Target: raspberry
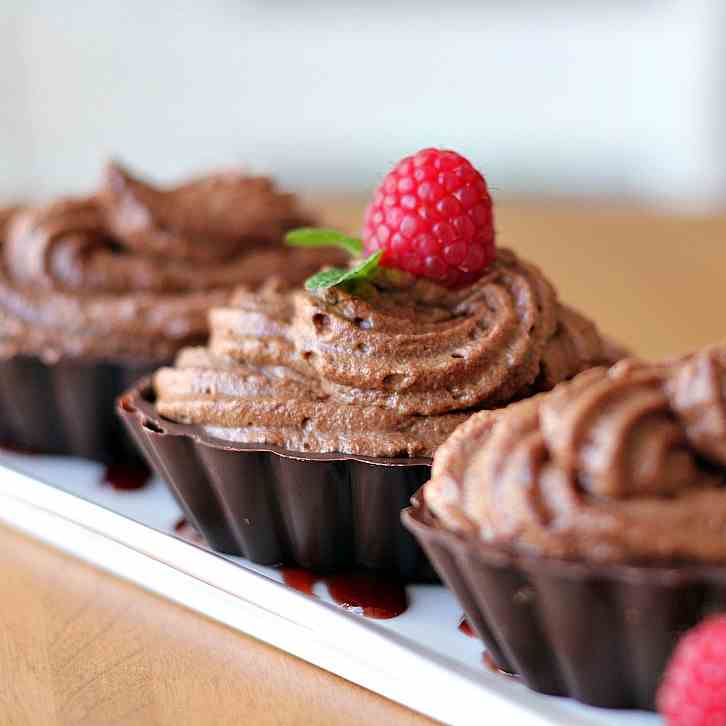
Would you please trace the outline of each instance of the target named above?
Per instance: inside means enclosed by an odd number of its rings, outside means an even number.
[[[726,726],[726,615],[721,615],[708,618],[684,636],[677,645],[657,694],[657,707],[669,726]]]
[[[368,254],[380,249],[385,251],[380,264],[405,270],[415,275],[430,278],[445,286],[454,287],[470,283],[478,278],[495,257],[495,251],[492,203],[484,178],[464,157],[451,150],[425,149],[400,161],[382,181],[365,213],[363,241]]]

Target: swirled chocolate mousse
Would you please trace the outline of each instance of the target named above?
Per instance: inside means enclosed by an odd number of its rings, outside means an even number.
[[[0,270],[0,352],[4,358],[17,353],[37,355],[47,362],[74,356],[110,359],[165,361],[183,346],[206,340],[206,311],[212,306],[226,304],[237,285],[257,286],[274,274],[296,283],[333,257],[326,251],[292,249],[281,244],[285,231],[307,220],[291,195],[278,192],[270,180],[231,173],[212,174],[173,188],[159,189],[133,177],[118,164],[109,164],[101,191],[88,197],[63,199],[16,212],[7,223]]]
[[[476,282],[452,289],[398,270],[379,268],[374,275],[353,284],[291,291],[272,283],[257,293],[240,291],[230,305],[216,308],[210,312],[210,338],[207,347],[189,347],[178,355],[175,366],[158,370],[154,380],[158,413],[174,421],[202,426],[208,434],[231,442],[269,444],[296,451],[335,452],[383,457],[429,456],[473,410],[498,406],[548,388],[586,368],[611,361],[616,354],[587,319],[559,302],[556,292],[537,267],[519,259],[512,251],[502,249]]]
[[[347,268],[324,270],[306,282],[305,289],[288,291],[272,285],[257,295],[242,291],[231,305],[211,310],[209,346],[181,351],[174,367],[161,369],[154,378],[158,412],[173,421],[200,426],[211,436],[232,442],[269,444],[295,451],[333,452],[391,458],[428,456],[473,410],[498,406],[548,388],[590,366],[612,360],[617,354],[602,339],[592,323],[559,302],[555,290],[539,270],[507,250],[496,251],[491,200],[484,177],[462,156],[449,150],[425,149],[400,161],[382,182],[366,212],[362,241],[330,230],[299,229],[289,235],[291,243],[303,245],[335,244],[360,258]]]
[[[424,486],[424,502],[441,526],[492,543],[499,543],[555,557],[605,561],[673,561],[726,563],[726,344],[720,344],[679,360],[654,365],[626,359],[611,368],[592,369],[546,393],[497,411],[477,413],[453,433],[435,457],[431,481]]]

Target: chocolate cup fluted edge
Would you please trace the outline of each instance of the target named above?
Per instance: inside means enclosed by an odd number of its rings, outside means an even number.
[[[321,572],[360,568],[386,572],[411,582],[436,579],[435,573],[412,535],[400,523],[400,513],[416,490],[429,478],[431,459],[390,459],[349,455],[290,451],[275,446],[235,444],[211,437],[199,426],[180,424],[163,418],[156,412],[150,378],[143,379],[118,399],[117,411],[150,465],[167,484],[187,517],[199,530],[213,549],[266,565],[293,565]]]
[[[135,380],[164,364],[162,360],[119,360],[90,357],[63,357],[51,363],[31,354],[15,354],[0,360],[0,445],[16,450],[42,454],[78,456],[106,463],[139,458],[136,449],[115,415],[114,404],[116,397]]]
[[[412,499],[412,505],[402,512],[402,521],[424,549],[441,578],[458,599],[468,620],[502,670],[519,675],[527,686],[540,693],[570,697],[590,705],[611,708],[653,709],[657,687],[674,645],[683,633],[711,613],[726,610],[726,567],[688,564],[613,564],[558,560],[492,545],[451,532],[438,525],[418,492]]]

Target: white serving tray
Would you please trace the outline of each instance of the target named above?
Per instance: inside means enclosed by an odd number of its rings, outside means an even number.
[[[120,493],[101,483],[102,467],[85,460],[1,453],[0,458],[0,520],[129,581],[274,646],[435,719],[452,724],[502,723],[523,725],[566,724],[576,726],[654,726],[660,722],[656,716],[642,712],[611,711],[581,706],[570,700],[537,695],[513,679],[491,672],[482,664],[482,644],[458,631],[461,612],[453,597],[440,585],[416,585],[408,587],[409,610],[391,620],[372,620],[338,607],[327,597],[324,585],[317,586],[315,599],[283,585],[278,571],[237,558],[222,556],[174,536],[173,528],[182,513],[162,482],[155,480],[142,490]]]

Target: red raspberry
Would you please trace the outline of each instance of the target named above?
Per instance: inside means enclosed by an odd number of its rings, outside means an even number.
[[[425,149],[400,161],[383,180],[365,214],[363,237],[364,247],[369,254],[380,249],[384,250],[381,265],[406,270],[415,275],[430,278],[445,286],[453,287],[473,282],[494,259],[495,251],[492,203],[484,178],[464,157],[451,150]]]
[[[684,636],[677,645],[657,694],[657,707],[669,726],[726,726],[726,615],[711,616]]]

